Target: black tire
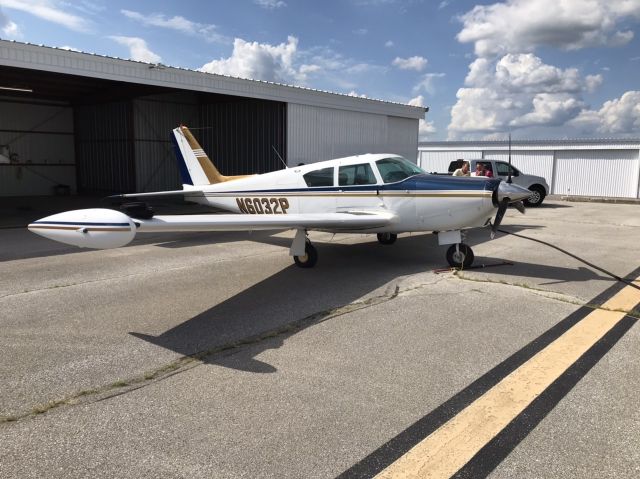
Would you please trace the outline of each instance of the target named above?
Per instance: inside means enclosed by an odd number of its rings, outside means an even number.
[[[459,246],[458,251],[456,249],[456,245],[451,245],[447,251],[446,258],[450,266],[461,269],[468,268],[471,266],[474,260],[474,254],[471,248],[467,244],[461,243],[457,246]]]
[[[310,268],[314,267],[318,260],[318,256],[316,248],[308,241],[305,246],[305,256],[294,256],[294,260],[296,265],[302,268]]]
[[[529,207],[536,207],[541,205],[546,195],[543,187],[538,185],[532,185],[529,189],[532,193],[532,195],[524,201],[525,205]]]
[[[390,245],[394,243],[397,239],[397,234],[389,233],[378,233],[377,235],[377,239],[380,244],[385,245]]]

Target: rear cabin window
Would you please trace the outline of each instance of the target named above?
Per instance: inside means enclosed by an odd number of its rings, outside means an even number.
[[[334,182],[333,176],[334,172],[334,167],[329,167],[309,172],[303,175],[304,179],[308,187],[333,186]]]
[[[372,167],[368,162],[363,164],[360,164],[344,166],[339,167],[339,175],[338,173],[339,186],[368,185],[377,183]]]
[[[386,158],[375,162],[377,166],[384,183],[394,183],[415,175],[425,173],[422,169],[405,159],[400,157],[396,157],[394,158]]]

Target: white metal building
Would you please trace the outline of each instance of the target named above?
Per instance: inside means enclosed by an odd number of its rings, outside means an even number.
[[[570,140],[520,140],[512,141],[511,157],[513,165],[524,172],[544,177],[551,188],[550,194],[601,197],[640,198],[640,139],[574,139]],[[420,142],[418,162],[426,170],[432,172],[446,172],[450,161],[460,158],[469,159],[478,159],[482,158],[508,160],[508,141],[442,141],[440,142]]]
[[[188,125],[209,155],[225,174],[259,173],[283,168],[273,148],[291,165],[371,152],[389,152],[416,159],[418,136],[418,120],[424,118],[426,108],[368,99],[261,81],[243,79],[16,42],[0,40],[0,196],[45,195],[66,188],[72,192],[111,193],[179,188],[180,179],[170,139],[171,129],[180,124]]]

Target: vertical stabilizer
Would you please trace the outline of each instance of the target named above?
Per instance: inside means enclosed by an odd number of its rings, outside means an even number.
[[[174,138],[174,144],[182,178],[184,184],[196,185],[208,185],[246,177],[246,175],[240,176],[223,176],[217,169],[194,137],[186,126],[181,126],[173,130]]]

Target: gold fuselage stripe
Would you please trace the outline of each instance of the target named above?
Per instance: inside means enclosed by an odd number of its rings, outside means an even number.
[[[432,478],[449,478],[459,470],[556,380],[597,342],[625,317],[628,312],[640,302],[640,290],[631,286],[627,286],[603,305],[603,309],[594,310],[587,316],[454,417],[410,450],[375,477],[382,478],[405,478],[409,477]]]
[[[205,196],[209,198],[262,197],[281,197],[285,196],[289,197],[312,198],[343,197],[365,197],[369,198],[382,197],[409,197],[413,198],[438,197],[482,198],[491,196],[492,191],[481,193],[388,193],[381,193],[379,194],[373,193],[306,193],[294,192],[296,193],[280,192],[255,192],[235,192],[231,193],[217,192],[213,193],[209,192],[205,192]]]

